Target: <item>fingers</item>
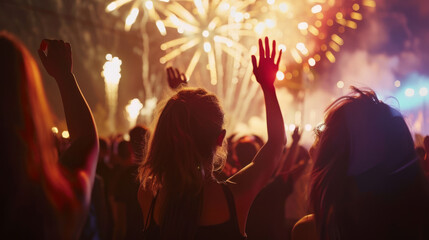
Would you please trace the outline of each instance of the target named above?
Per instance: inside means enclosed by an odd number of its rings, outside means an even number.
[[[183,73],[181,73],[181,76],[180,74],[182,82],[186,83],[187,82],[187,78],[185,74]]]
[[[261,39],[260,38],[258,42],[259,44],[259,52],[260,58],[258,59],[263,59],[264,57],[264,51],[263,44]]]
[[[265,37],[265,57],[268,58],[270,57],[270,50],[268,37]]]
[[[272,42],[272,49],[271,58],[274,59],[275,59],[276,51],[276,42],[274,39]]]
[[[172,67],[168,67],[167,70],[167,76],[169,80],[174,79],[174,75]]]
[[[280,62],[283,50],[281,49],[279,53],[278,60],[277,58],[276,66],[278,67]]]
[[[257,68],[257,62],[256,57],[257,56],[253,55],[251,57],[253,68],[253,70],[254,74]]]
[[[174,75],[176,79],[180,79],[180,72],[177,68],[173,70],[175,70],[175,75]]]

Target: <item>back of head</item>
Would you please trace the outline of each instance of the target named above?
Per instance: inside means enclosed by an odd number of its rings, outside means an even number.
[[[322,238],[343,237],[353,232],[368,233],[357,226],[369,226],[369,222],[376,223],[374,228],[382,230],[381,223],[374,220],[378,217],[385,216],[394,208],[385,206],[394,206],[396,201],[410,186],[419,181],[417,178],[419,170],[412,137],[404,120],[400,113],[378,100],[374,92],[370,91],[364,91],[354,88],[352,94],[339,99],[328,107],[323,129],[320,133],[315,153],[311,195],[311,201]],[[413,214],[401,217],[413,218]],[[409,196],[410,200],[416,196]],[[389,199],[388,203],[383,201]]]
[[[158,118],[157,123],[150,140],[147,153],[144,161],[140,168],[140,178],[144,186],[155,192],[162,188],[166,195],[167,202],[164,202],[162,227],[164,234],[175,234],[192,232],[197,223],[200,209],[201,193],[204,179],[212,175],[217,140],[222,131],[223,123],[223,113],[217,98],[203,89],[190,89],[181,90],[167,101]]]
[[[148,131],[149,130],[145,127],[141,126],[136,126],[129,131],[130,141],[135,159],[136,162],[140,163],[143,159],[143,153],[146,143],[146,135]]]
[[[50,113],[44,92],[40,75],[36,62],[23,44],[9,33],[1,32],[0,37],[0,70],[2,75],[0,85],[0,103],[1,119],[0,126],[3,139],[8,143],[1,144],[1,151],[5,156],[2,161],[1,171],[2,185],[0,189],[5,192],[1,207],[16,209],[26,201],[31,201],[37,205],[37,201],[28,194],[43,194],[34,189],[41,189],[41,182],[46,178],[53,179],[58,172],[56,165],[58,158],[53,137],[50,128],[53,127]]]
[[[239,165],[239,169],[243,168],[244,167],[252,161],[254,157],[261,147],[256,141],[254,137],[252,136],[244,136],[237,140],[233,145],[233,152],[235,160]]]
[[[149,183],[151,188],[155,190],[162,186],[171,190],[175,189],[179,194],[193,192],[194,194],[200,191],[201,184],[205,174],[211,174],[211,169],[215,152],[216,141],[222,130],[223,122],[223,113],[215,96],[202,89],[184,89],[169,99],[160,114],[157,123],[150,140],[147,155],[141,169],[141,178],[144,183]]]

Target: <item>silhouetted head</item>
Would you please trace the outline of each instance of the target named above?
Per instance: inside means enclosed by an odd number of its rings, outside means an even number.
[[[145,127],[141,126],[136,126],[129,131],[130,141],[135,159],[135,161],[140,163],[143,159],[143,153],[146,143],[146,135],[148,131],[149,130]]]
[[[250,163],[253,159],[254,157],[261,147],[256,141],[254,137],[252,136],[244,136],[239,139],[234,143],[233,144],[233,149],[232,147],[233,154],[235,161],[239,164],[238,168],[240,169],[244,167]]]
[[[118,164],[127,164],[131,163],[132,151],[131,143],[125,140],[121,140],[118,144],[117,150],[118,152],[118,157],[119,155],[121,162]]]
[[[340,98],[328,107],[325,118],[325,122],[318,135],[317,144],[314,150],[314,165],[312,176],[311,202],[319,222],[338,221],[339,209],[345,209],[356,199],[366,199],[362,196],[373,196],[395,192],[406,185],[415,178],[416,173],[415,168],[417,161],[412,138],[409,130],[401,114],[378,99],[374,92],[360,90],[354,87],[352,94]],[[333,230],[325,225],[323,229]]]
[[[216,161],[215,155],[218,149],[222,144],[225,133],[223,129],[224,116],[223,112],[215,95],[208,93],[205,89],[185,89],[180,91],[168,100],[157,119],[157,123],[150,140],[147,154],[140,171],[140,176],[144,185],[148,185],[153,190],[159,189],[161,186],[173,191],[177,191],[178,194],[198,193],[201,189],[202,183],[205,178],[211,177]]]

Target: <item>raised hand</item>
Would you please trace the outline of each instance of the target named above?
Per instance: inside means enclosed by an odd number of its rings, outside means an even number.
[[[299,127],[296,127],[294,130],[293,135],[292,133],[292,138],[293,142],[297,142],[297,143],[300,141],[302,134],[303,133],[299,131]]]
[[[273,40],[272,45],[272,51],[270,52],[269,40],[268,37],[265,37],[265,50],[261,39],[259,39],[259,64],[257,65],[256,55],[252,55],[253,72],[257,80],[261,85],[262,87],[269,86],[273,86],[276,76],[276,74],[279,68],[279,64],[282,53],[281,49],[276,62],[275,60],[276,54],[276,42],[277,41]]]
[[[186,85],[187,83],[187,79],[185,75],[186,74],[181,73],[177,68],[175,68],[170,67],[166,69],[167,73],[169,87],[173,89],[173,90],[177,88],[181,85]]]
[[[61,40],[50,40],[44,39],[41,43],[38,52],[40,58],[43,65],[49,74],[57,80],[69,75],[72,73],[72,63],[71,48],[70,44]]]

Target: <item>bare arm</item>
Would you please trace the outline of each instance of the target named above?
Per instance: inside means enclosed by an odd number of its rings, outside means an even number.
[[[90,110],[81,92],[72,72],[72,57],[70,44],[57,40],[43,40],[38,51],[39,55],[44,67],[51,76],[55,78],[60,90],[69,133],[70,133],[71,145],[64,154],[60,162],[66,168],[67,176],[77,197],[85,207],[89,205],[97,161],[98,147],[98,139],[96,127]]]
[[[252,56],[253,71],[263,91],[266,109],[268,139],[266,143],[257,154],[251,163],[237,173],[228,180],[229,185],[233,192],[237,205],[237,211],[241,230],[246,220],[248,211],[254,199],[261,189],[266,185],[273,175],[280,161],[282,153],[286,140],[283,118],[281,112],[277,98],[274,83],[276,74],[278,70],[278,66],[281,56],[281,51],[276,62],[276,44],[273,40],[272,53],[270,51],[268,38],[265,38],[265,50],[261,40],[259,40],[259,51],[260,53],[259,66],[257,66],[256,56]]]
[[[300,137],[301,139],[301,134],[298,127],[296,127],[292,135],[292,143],[286,154],[285,158],[281,164],[282,167],[281,167],[277,173],[278,174],[283,174],[288,173],[291,169],[293,165],[297,164],[298,156],[299,150],[298,152]],[[283,177],[287,178],[287,175]]]

